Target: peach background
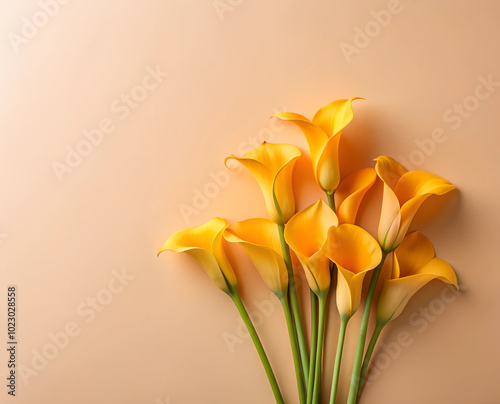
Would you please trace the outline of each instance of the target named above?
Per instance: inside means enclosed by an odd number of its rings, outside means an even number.
[[[18,379],[16,403],[87,404],[270,403],[274,401],[251,341],[241,333],[239,316],[231,303],[187,256],[166,253],[157,259],[155,254],[167,237],[177,229],[197,225],[218,214],[230,220],[267,215],[257,186],[247,173],[240,173],[214,188],[210,174],[224,171],[223,158],[230,153],[242,153],[256,137],[277,142],[292,142],[307,150],[301,134],[267,118],[278,110],[289,110],[312,116],[316,109],[333,100],[357,95],[367,100],[355,102],[355,120],[344,133],[342,151],[356,156],[342,161],[344,175],[371,163],[381,153],[408,160],[419,168],[438,174],[458,185],[459,192],[438,201],[439,216],[423,221],[428,205],[414,223],[433,240],[439,255],[449,261],[457,271],[464,292],[451,303],[440,301],[443,285],[434,283],[414,298],[401,317],[389,326],[381,338],[386,345],[408,331],[412,344],[394,349],[395,356],[367,389],[362,403],[497,404],[500,400],[499,331],[498,320],[500,276],[497,267],[499,208],[499,85],[483,93],[476,106],[474,96],[479,77],[500,81],[499,28],[500,3],[493,1],[402,1],[383,28],[373,15],[388,8],[388,2],[224,0],[215,1],[68,1],[44,21],[41,0],[1,3],[0,154],[1,197],[0,208],[0,301],[5,303],[6,285],[18,286],[18,362],[26,376]],[[237,270],[245,285],[242,296],[255,320],[288,403],[296,403],[292,362],[282,313],[245,257]],[[104,118],[113,129],[59,181],[53,169],[54,162],[64,163],[68,147],[75,149],[84,138],[83,130],[95,129]],[[127,114],[119,97],[132,91],[147,75],[147,65],[169,73],[153,90],[134,89],[136,96],[146,98]],[[296,195],[301,209],[321,196],[314,185],[305,186],[312,173],[306,156],[298,164]],[[354,321],[349,330],[339,398],[344,401],[357,328]],[[358,31],[367,28],[371,34],[348,62],[341,49],[341,43],[353,44]],[[210,194],[205,205],[185,221],[179,208],[192,205],[196,190]],[[26,42],[13,47],[12,40],[33,17],[42,25]],[[338,324],[334,316],[328,327],[326,354],[332,365]],[[470,110],[460,123],[447,110],[465,102]],[[118,292],[115,272],[124,271],[132,279]],[[0,350],[0,376],[7,377],[6,351]],[[433,321],[424,321],[420,310],[432,303]],[[5,310],[0,318],[0,343],[5,346]],[[435,128],[442,128],[441,143],[429,143]],[[60,334],[72,325],[80,333],[66,339]],[[427,144],[429,156],[418,151],[417,141]],[[54,350],[50,339],[58,334],[61,348]],[[44,363],[35,360],[42,351],[51,358]],[[374,222],[373,216],[364,209],[361,219]],[[228,5],[218,15],[213,3]],[[7,402],[5,386],[1,388],[1,402]],[[86,307],[98,296],[98,306]],[[331,367],[326,372],[329,387]]]

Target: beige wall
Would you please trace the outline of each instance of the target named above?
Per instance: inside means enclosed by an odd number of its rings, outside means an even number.
[[[439,215],[424,221],[429,205],[414,223],[435,243],[438,254],[455,266],[464,293],[453,300],[437,282],[418,295],[381,337],[393,357],[380,348],[376,382],[367,387],[362,403],[407,404],[493,404],[500,400],[498,294],[499,148],[500,57],[498,52],[500,3],[493,1],[434,1],[369,2],[325,1],[109,1],[97,2],[40,0],[2,3],[0,7],[1,44],[0,113],[0,234],[0,301],[5,305],[7,284],[18,286],[18,366],[17,404],[91,404],[272,403],[272,396],[251,341],[242,333],[238,314],[228,298],[217,290],[189,257],[167,253],[156,259],[156,252],[174,230],[199,224],[216,215],[235,220],[267,214],[257,186],[246,172],[226,177],[222,158],[231,153],[241,153],[255,139],[294,143],[307,150],[301,134],[267,118],[279,109],[312,115],[317,108],[339,97],[362,96],[367,100],[355,102],[355,118],[343,137],[342,152],[356,156],[342,161],[344,175],[372,163],[373,158],[384,153],[405,160],[414,167],[439,174],[457,185],[459,192],[437,201]],[[239,276],[245,282],[243,297],[254,318],[289,403],[296,403],[292,362],[282,313],[245,257],[240,256]],[[322,196],[311,181],[309,161],[304,157],[298,164],[296,195],[300,209]],[[354,321],[349,329],[340,395],[344,399],[357,326]],[[328,331],[329,380],[338,324],[333,315]],[[6,350],[0,350],[0,376],[7,377]],[[6,344],[5,310],[0,318],[0,344]],[[192,204],[197,192],[209,195],[196,206]],[[373,215],[364,209],[362,220],[373,223]],[[6,402],[6,387],[1,388],[1,402]],[[90,132],[95,145],[89,143],[84,131]],[[197,212],[181,216],[188,206]],[[219,185],[210,185],[219,173]],[[393,345],[403,337],[405,344]]]

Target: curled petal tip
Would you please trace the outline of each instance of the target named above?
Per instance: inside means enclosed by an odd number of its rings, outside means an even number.
[[[164,245],[159,251],[157,254],[157,257],[159,257],[159,255],[163,252],[168,250],[168,248]]]
[[[232,155],[229,156],[224,159],[224,164],[226,168],[230,168],[227,165],[227,161],[231,159],[236,159],[236,156]]]
[[[158,259],[159,255],[165,251],[169,251],[169,249],[167,248],[163,248],[157,253],[157,257]]]

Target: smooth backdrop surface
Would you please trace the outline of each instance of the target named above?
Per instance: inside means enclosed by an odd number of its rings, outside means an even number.
[[[500,401],[498,251],[500,57],[498,52],[500,3],[493,1],[263,1],[234,0],[172,1],[39,1],[0,2],[0,185],[0,303],[0,345],[6,344],[6,286],[18,285],[18,379],[16,398],[7,397],[7,387],[1,387],[0,402],[24,404],[104,404],[273,403],[273,398],[257,356],[232,303],[187,256],[168,253],[155,257],[168,235],[181,228],[200,224],[217,215],[232,221],[267,215],[256,182],[245,172],[229,174],[222,161],[227,154],[241,154],[263,140],[296,143],[304,152],[295,175],[298,208],[306,207],[321,196],[313,182],[306,142],[298,131],[267,118],[277,111],[293,111],[311,117],[318,108],[338,98],[362,96],[354,105],[355,119],[343,134],[342,174],[373,164],[371,159],[386,153],[413,167],[433,172],[455,183],[460,190],[437,201],[436,213],[426,204],[413,225],[433,240],[438,254],[456,268],[463,291],[456,297],[435,282],[413,299],[403,314],[383,333],[374,380],[366,389],[362,404],[495,404]],[[297,403],[292,363],[282,312],[245,257],[235,248],[244,301],[253,316],[288,402]],[[359,319],[358,315],[349,328],[339,399],[344,401]],[[334,316],[328,325],[326,356],[333,362],[338,323]],[[370,194],[375,208],[362,210],[360,219],[373,227],[378,188]],[[0,375],[7,378],[7,351],[0,349]],[[327,393],[332,369],[327,367]]]

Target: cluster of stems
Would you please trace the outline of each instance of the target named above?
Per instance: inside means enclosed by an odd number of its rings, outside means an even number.
[[[310,343],[308,348],[302,319],[289,246],[285,241],[283,224],[278,224],[279,233],[284,261],[287,269],[289,282],[287,296],[278,296],[282,305],[286,321],[294,363],[299,400],[300,404],[318,404],[322,402],[321,396],[323,367],[323,352],[327,305],[328,290],[316,294],[310,289],[310,305],[311,311],[310,334]],[[373,351],[379,336],[385,324],[377,324],[365,353],[365,348],[369,318],[377,283],[384,263],[388,253],[383,251],[381,263],[374,269],[365,301],[352,373],[347,404],[357,404]],[[261,342],[237,291],[230,290],[230,295],[239,311],[254,343],[262,362],[277,403],[285,403],[284,399],[271,366]],[[329,404],[336,403],[342,356],[346,331],[350,317],[340,316],[340,326],[329,400]],[[334,194],[327,192],[329,206],[335,211]],[[336,269],[333,262],[332,270]]]

